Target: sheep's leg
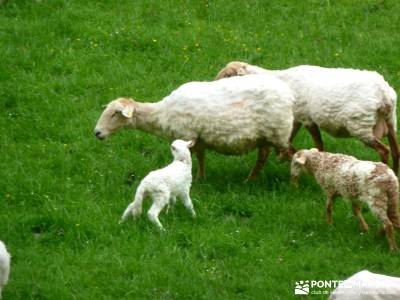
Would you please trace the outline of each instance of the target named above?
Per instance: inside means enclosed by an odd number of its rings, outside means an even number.
[[[289,142],[291,145],[295,137],[299,131],[302,125],[301,123],[294,121],[293,124],[292,130],[289,140]]]
[[[289,140],[290,148],[288,152],[286,149],[282,150],[279,151],[278,160],[283,160],[287,157],[289,157],[290,158],[296,151],[292,145],[292,143],[295,137],[300,129],[302,125],[301,123],[294,121],[293,124],[292,131]]]
[[[269,147],[264,145],[259,148],[258,156],[256,164],[252,170],[249,176],[248,175],[248,180],[254,180],[257,176],[263,167],[264,166],[269,154]]]
[[[380,156],[382,162],[386,164],[387,164],[388,160],[389,151],[387,147],[382,143],[374,136],[372,140],[373,141],[366,142],[364,143],[368,146],[372,148],[377,151]]]
[[[154,198],[154,201],[149,211],[148,212],[148,217],[150,221],[156,225],[157,225],[160,230],[164,230],[164,229],[158,218],[159,213],[161,212],[164,207],[168,204],[169,200],[169,195],[158,195],[158,196]]]
[[[198,162],[198,167],[197,178],[200,179],[205,179],[205,148],[203,144],[199,141],[197,141],[195,145],[192,149],[194,149],[191,151],[195,152]]]
[[[306,128],[310,134],[314,142],[315,146],[319,151],[323,151],[323,144],[320,131],[318,126],[314,123],[313,123],[310,125],[306,126]]]
[[[397,175],[399,167],[399,146],[396,139],[396,133],[394,129],[392,124],[388,123],[387,122],[388,132],[388,137],[393,164],[393,170],[395,173]]]
[[[194,210],[192,202],[188,191],[181,196],[181,198],[183,203],[185,207],[192,215],[192,217],[196,217],[196,214]]]
[[[352,203],[352,209],[355,216],[359,219],[360,225],[361,230],[366,231],[364,232],[368,231],[368,225],[365,221],[362,215],[360,206],[356,203]]]
[[[333,203],[334,200],[336,196],[336,192],[332,191],[328,192],[327,193],[326,210],[326,219],[328,224],[332,224],[333,220],[332,222]]]

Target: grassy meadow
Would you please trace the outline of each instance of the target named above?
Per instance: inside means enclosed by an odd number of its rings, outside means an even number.
[[[145,214],[138,220],[119,225],[118,221],[140,181],[149,171],[162,167],[172,161],[168,141],[134,130],[122,131],[102,143],[94,138],[93,129],[103,105],[120,96],[129,96],[141,101],[158,101],[185,82],[196,80],[211,80],[228,61],[241,60],[274,69],[303,64],[376,70],[399,92],[400,86],[400,2],[395,0],[288,0],[254,1],[124,0],[118,1],[70,0],[8,0],[0,6],[0,237],[6,244],[12,255],[12,269],[9,283],[3,293],[4,299],[293,299],[295,280],[342,280],[363,269],[400,277],[400,255],[389,253],[386,239],[378,235],[378,222],[367,209],[363,213],[370,226],[369,233],[361,234],[349,204],[343,201],[336,201],[333,226],[326,225],[324,216],[325,198],[319,187],[310,176],[302,176],[299,188],[289,185],[289,162],[279,162],[272,154],[261,175],[255,182],[242,183],[256,160],[255,152],[242,157],[224,156],[211,152],[207,152],[207,181],[194,181],[191,194],[198,217],[194,221],[180,203],[167,215],[162,213],[160,219],[167,231],[161,234],[147,219]],[[354,155],[361,159],[378,160],[378,155],[357,141],[335,139],[323,134],[327,150]],[[302,129],[293,144],[299,149],[313,146],[308,134]],[[296,298],[327,299],[319,294]],[[193,174],[198,169],[194,158]],[[144,211],[150,206],[145,202]]]

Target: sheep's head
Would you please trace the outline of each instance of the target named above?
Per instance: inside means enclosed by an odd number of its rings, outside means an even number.
[[[97,138],[104,139],[119,129],[132,125],[134,116],[135,108],[135,102],[131,99],[121,98],[112,101],[107,105],[105,109],[102,113],[95,127],[94,132]]]
[[[319,149],[312,148],[314,149],[306,150],[301,150],[295,153],[292,159],[291,166],[291,179],[293,183],[297,184],[298,180],[298,178],[302,170],[306,169],[306,165],[308,161],[313,154],[320,151],[317,150]]]
[[[218,80],[224,78],[236,76],[240,76],[250,74],[250,73],[247,69],[248,64],[247,64],[243,62],[234,61],[227,64],[217,75],[215,79]]]
[[[185,162],[190,162],[191,160],[190,148],[191,148],[195,145],[196,141],[194,140],[190,141],[176,140],[171,144],[171,151],[175,161],[176,160],[177,160]]]

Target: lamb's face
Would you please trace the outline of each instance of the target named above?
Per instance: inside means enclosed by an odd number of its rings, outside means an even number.
[[[215,79],[218,80],[224,78],[226,78],[236,76],[240,76],[250,74],[246,68],[247,64],[242,62],[230,62],[218,73]]]
[[[291,168],[291,177],[292,181],[297,182],[299,176],[302,170],[307,170],[306,166],[307,162],[316,158],[316,154],[318,158],[319,149],[313,148],[309,150],[301,150],[295,153],[295,154],[292,159]]]
[[[175,160],[180,160],[182,161],[190,159],[190,151],[189,149],[194,146],[195,142],[196,141],[189,141],[189,142],[181,140],[175,140],[171,145],[171,151],[173,156]]]
[[[105,109],[101,115],[95,127],[94,132],[97,138],[104,139],[115,132],[119,129],[131,125],[135,106],[133,101],[128,99],[123,98],[119,98],[110,102]]]
[[[300,150],[293,156],[291,164],[291,180],[297,184],[298,178],[307,160],[307,151],[309,150]]]

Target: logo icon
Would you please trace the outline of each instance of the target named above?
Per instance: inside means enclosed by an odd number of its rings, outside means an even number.
[[[300,280],[302,281],[296,281],[295,288],[295,295],[308,295],[309,293],[309,289],[310,285],[309,284],[309,280],[304,281]]]

